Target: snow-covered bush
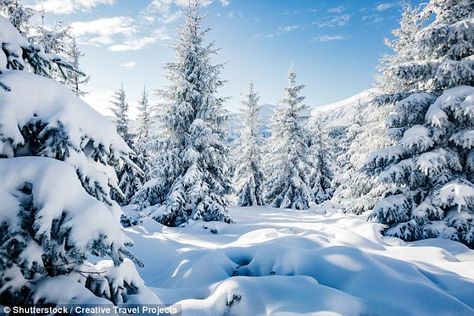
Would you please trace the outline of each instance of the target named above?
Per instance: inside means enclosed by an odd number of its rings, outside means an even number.
[[[385,234],[409,240],[434,237],[442,237],[460,241],[472,247],[474,243],[474,160],[472,136],[474,132],[474,32],[473,9],[471,1],[433,0],[423,10],[421,14],[431,22],[422,27],[416,32],[411,49],[417,53],[414,59],[398,66],[397,76],[402,80],[416,83],[414,90],[406,91],[401,86],[398,93],[380,97],[395,100],[394,111],[387,118],[389,136],[394,140],[394,145],[373,153],[366,165],[369,172],[381,171],[379,179],[392,187],[386,191],[383,198],[374,208],[371,219],[386,224]]]
[[[309,141],[308,133],[304,125],[306,118],[302,112],[306,108],[302,103],[305,98],[299,95],[304,86],[296,83],[296,73],[291,69],[288,76],[289,84],[285,91],[286,95],[282,102],[287,107],[277,110],[274,116],[272,124],[272,134],[268,144],[269,148],[268,167],[267,166],[268,178],[266,186],[266,199],[272,206],[282,208],[308,209],[310,204],[313,200],[313,192],[311,186],[311,160],[309,150]]]

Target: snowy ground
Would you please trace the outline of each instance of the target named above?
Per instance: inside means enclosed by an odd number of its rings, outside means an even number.
[[[168,228],[148,219],[143,226],[127,229],[128,233],[135,241],[134,253],[145,262],[145,267],[140,272],[146,283],[164,303],[180,304],[183,309],[183,315],[294,315],[298,314],[329,315],[474,315],[474,252],[461,244],[446,240],[426,240],[409,244],[397,239],[380,237],[377,224],[367,223],[361,217],[337,214],[327,216],[304,211],[263,208],[232,208],[231,213],[237,224],[230,225],[219,223],[194,223],[185,228]]]

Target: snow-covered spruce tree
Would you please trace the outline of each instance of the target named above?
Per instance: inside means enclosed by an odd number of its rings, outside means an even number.
[[[335,127],[328,128],[327,132],[322,135],[327,135],[328,146],[327,150],[332,154],[327,157],[330,157],[332,162],[333,177],[333,189],[337,188],[340,184],[340,178],[344,171],[342,170],[347,170],[350,163],[347,154],[352,140],[349,131],[349,126],[333,126]]]
[[[0,305],[32,304],[39,306],[72,303],[119,303],[127,299],[127,295],[140,292],[143,284],[130,259],[139,262],[126,248],[131,243],[122,231],[119,224],[120,210],[117,204],[110,200],[108,192],[111,186],[116,186],[116,179],[109,159],[127,159],[130,150],[122,139],[115,132],[112,124],[56,81],[17,69],[43,69],[47,76],[51,61],[43,57],[42,49],[33,49],[8,20],[0,16],[0,40],[4,49],[0,52],[0,80],[8,89],[0,89],[0,222],[2,233],[0,239]],[[87,261],[91,256],[112,258],[112,264],[105,269]],[[60,292],[51,293],[50,288],[61,288]]]
[[[242,103],[246,108],[243,111],[245,126],[242,132],[238,148],[240,154],[237,160],[237,165],[235,173],[236,192],[239,199],[238,206],[245,206],[264,205],[263,191],[264,187],[264,176],[262,166],[260,147],[263,143],[259,131],[260,124],[258,117],[259,105],[258,107],[259,98],[258,94],[254,91],[254,85],[250,82],[248,91]]]
[[[351,105],[354,109],[354,114],[347,126],[342,126],[338,127],[329,133],[331,139],[335,149],[334,151],[335,163],[337,169],[334,175],[334,182],[336,191],[334,197],[340,189],[345,189],[352,176],[356,169],[352,160],[354,152],[353,144],[354,144],[358,135],[362,132],[363,120],[362,113],[363,109],[360,98],[355,105]]]
[[[130,203],[136,206],[138,210],[142,210],[152,205],[161,204],[164,199],[164,191],[161,186],[157,182],[157,175],[162,174],[161,165],[159,161],[164,153],[156,155],[156,150],[162,150],[161,143],[162,135],[160,135],[159,128],[156,123],[161,120],[157,110],[149,104],[148,93],[145,86],[142,95],[139,101],[139,107],[138,122],[136,140],[137,165],[143,170],[144,174],[143,184],[131,199]],[[138,221],[133,218],[132,222]],[[135,217],[136,213],[131,216]]]
[[[28,8],[21,4],[21,2],[17,0],[0,0],[0,14],[9,19],[11,23],[20,33],[22,35],[26,37],[29,33],[31,25],[29,19],[34,16],[36,12],[32,9]]]
[[[123,82],[120,87],[114,94],[111,101],[112,105],[110,108],[114,115],[114,122],[116,126],[117,133],[121,136],[130,147],[133,145],[133,136],[130,132],[129,127],[129,107],[128,103],[126,99],[126,91],[125,93]]]
[[[24,7],[18,0],[0,0],[0,14],[8,18],[21,34],[31,43],[31,50],[35,50],[45,58],[53,61],[57,64],[46,72],[41,69],[34,69],[35,73],[47,75],[69,87],[78,95],[84,95],[79,89],[79,84],[85,84],[89,79],[84,73],[80,71],[78,58],[82,55],[78,50],[76,42],[71,34],[71,27],[58,23],[52,28],[47,27],[43,24],[37,25],[30,23],[30,20],[38,11]]]
[[[149,100],[148,93],[145,87],[144,88],[141,97],[139,101],[139,106],[138,123],[136,139],[137,147],[145,147],[145,145],[149,140],[150,135],[150,131],[152,127],[152,108],[150,104],[149,105]]]
[[[78,122],[88,123],[82,119],[88,116],[94,117],[97,113],[80,100],[75,98],[65,97],[60,86],[45,78],[41,84],[41,94],[37,95],[18,90],[3,94],[4,103],[0,104],[5,112],[0,117],[4,128],[9,127],[0,138],[1,142],[0,151],[0,156],[6,157],[25,156],[40,156],[49,157],[64,161],[76,168],[85,189],[92,195],[101,201],[111,203],[110,190],[113,186],[118,189],[114,170],[108,161],[121,159],[129,162],[129,149],[116,133],[107,137],[105,132],[112,124],[105,124],[105,128],[98,130],[104,134],[98,135],[96,129],[90,131],[85,128],[79,127]],[[0,82],[6,91],[11,90],[11,85],[19,86],[23,84],[28,87],[41,79],[28,72],[12,71],[10,70],[30,70],[45,77],[50,77],[51,64],[60,61],[61,67],[74,68],[61,59],[51,59],[49,54],[44,53],[41,47],[34,46],[27,42],[5,18],[0,18],[1,41],[6,44],[0,55]],[[8,105],[15,106],[21,109],[25,109],[21,114],[21,121],[17,122],[18,117]],[[61,108],[57,104],[68,102],[68,108]],[[94,123],[102,125],[102,116]],[[87,108],[83,112],[78,107],[83,105]]]
[[[136,161],[137,164],[144,173],[143,182],[149,180],[149,173],[151,170],[150,140],[151,135],[152,123],[153,116],[152,111],[152,107],[149,102],[148,93],[145,86],[141,97],[139,101],[139,106],[138,123],[136,137],[135,141]]]
[[[120,191],[113,191],[112,196],[120,205],[127,205],[143,183],[143,175],[138,168],[133,165],[118,161],[115,166],[115,169],[117,174]],[[126,99],[126,94],[123,83],[122,83],[120,88],[114,93],[111,110],[114,114],[114,120],[117,132],[125,141],[129,147],[135,150],[134,137],[130,132],[128,112],[129,110],[129,106]],[[137,160],[138,157],[136,153],[131,153],[131,159],[136,166]]]
[[[311,186],[311,162],[309,147],[308,148],[309,138],[305,126],[306,117],[302,113],[306,106],[302,104],[304,97],[299,95],[304,86],[296,83],[296,74],[291,68],[288,76],[289,84],[285,91],[286,97],[281,101],[285,108],[277,110],[273,118],[271,129],[271,135],[268,146],[270,151],[268,159],[268,171],[265,196],[268,203],[275,207],[283,208],[308,209],[314,195]]]
[[[399,28],[392,31],[394,39],[385,39],[385,43],[393,52],[382,57],[378,67],[378,75],[376,75],[376,85],[379,92],[384,93],[395,93],[401,91],[407,91],[413,89],[415,84],[412,80],[407,80],[397,75],[399,70],[398,66],[406,62],[413,61],[416,57],[417,52],[413,48],[416,34],[419,32],[424,20],[423,16],[420,13],[419,9],[408,2],[405,1]]]
[[[321,125],[321,121],[317,120],[315,125],[311,127],[311,131],[309,139],[309,158],[311,161],[310,186],[314,195],[313,199],[315,203],[319,204],[331,198],[334,191],[332,187],[332,183],[334,176],[334,167],[333,150],[335,149],[330,147],[329,135],[326,134]]]
[[[351,139],[351,143],[345,155],[348,163],[341,171],[341,175],[338,181],[340,184],[337,188],[333,196],[332,201],[340,205],[345,212],[357,214],[361,214],[366,211],[372,210],[375,204],[387,189],[387,185],[377,181],[378,173],[366,172],[364,167],[370,154],[378,149],[391,145],[390,141],[386,136],[387,129],[385,125],[385,119],[392,109],[391,105],[380,106],[373,102],[372,97],[370,101],[359,104],[356,109],[356,114],[348,130],[348,138]]]
[[[180,225],[190,220],[218,221],[231,222],[227,208],[228,202],[226,196],[232,189],[228,163],[228,149],[224,141],[224,129],[226,114],[222,107],[223,99],[216,96],[217,91],[223,82],[218,78],[223,65],[212,65],[210,59],[217,51],[212,44],[208,45],[204,43],[204,38],[208,30],[201,30],[203,18],[200,14],[198,1],[192,1],[186,16],[185,24],[181,29],[179,39],[175,46],[177,61],[167,65],[168,77],[171,84],[167,90],[161,92],[161,97],[169,102],[163,106],[161,117],[163,121],[164,133],[167,138],[162,144],[158,161],[161,166],[155,178],[145,185],[150,189],[150,197],[156,200],[164,199],[160,214],[153,215],[155,219],[166,225],[173,226]]]
[[[64,84],[72,90],[76,95],[81,97],[86,95],[88,93],[81,87],[88,83],[91,77],[84,74],[80,74],[76,72],[68,72],[68,75],[64,82]],[[84,53],[80,51],[76,38],[71,34],[69,40],[67,43],[65,54],[65,59],[76,69],[80,69],[80,60],[84,55]]]
[[[68,46],[71,39],[70,35],[71,31],[71,26],[65,26],[61,23],[56,23],[54,27],[50,28],[44,25],[36,25],[32,26],[29,36],[29,41],[38,46],[43,48],[44,52],[53,56],[56,55],[63,59],[69,64],[73,66],[68,57]],[[70,75],[74,74],[78,76],[82,75],[67,69],[64,71],[60,68],[53,68],[50,72],[53,79],[66,85],[69,80]],[[79,69],[76,66],[75,69]]]
[[[76,69],[64,59],[57,55],[45,53],[44,49],[40,46],[31,44],[20,34],[12,29],[9,20],[8,20],[0,16],[0,26],[3,32],[2,36],[4,41],[2,45],[3,54],[0,54],[0,74],[4,69],[29,70],[37,74],[50,78],[52,77],[53,69],[59,69],[62,74],[64,74],[69,71],[80,73],[80,71]],[[0,80],[0,88],[8,90],[8,86],[4,85]],[[12,46],[8,46],[8,42],[12,44]]]
[[[378,176],[382,170],[370,168],[365,171],[365,164],[371,152],[389,146],[393,143],[387,136],[387,128],[385,124],[385,119],[392,110],[395,102],[406,95],[406,91],[417,88],[416,81],[397,76],[400,65],[415,60],[417,53],[412,47],[417,33],[420,29],[425,18],[420,14],[419,10],[406,2],[403,10],[399,28],[393,30],[394,40],[385,39],[386,45],[393,50],[392,54],[383,56],[378,67],[379,73],[376,77],[376,88],[372,100],[359,106],[357,110],[361,115],[357,123],[355,120],[350,128],[353,135],[353,140],[347,153],[350,159],[348,170],[344,172],[346,181],[340,178],[340,185],[334,194],[333,201],[341,205],[346,212],[358,214],[371,210],[389,187],[388,183],[378,182]]]
[[[375,207],[371,216],[372,220],[387,224],[384,234],[410,240],[434,237],[442,237],[460,241],[474,247],[474,137],[474,36],[473,1],[433,0],[423,9],[422,14],[430,23],[421,28],[416,34],[412,49],[417,52],[417,59],[401,64],[398,68],[397,74],[401,79],[415,83],[418,91],[400,91],[406,96],[396,103],[394,111],[388,118],[389,134],[394,141],[394,145],[374,153],[366,165],[369,171],[383,170],[379,178],[393,187]]]

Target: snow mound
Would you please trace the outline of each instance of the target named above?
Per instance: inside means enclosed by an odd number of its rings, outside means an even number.
[[[136,253],[146,262],[142,276],[158,297],[167,304],[180,304],[185,315],[413,315],[432,315],[439,314],[472,315],[474,311],[474,272],[472,268],[474,261],[474,252],[458,242],[433,239],[410,243],[395,238],[380,236],[381,225],[366,222],[364,217],[339,214],[324,215],[303,211],[287,210],[260,207],[256,208],[233,208],[230,212],[237,224],[195,222],[184,228],[169,228],[150,222],[126,230],[135,241]],[[209,232],[209,227],[213,228],[215,233]]]

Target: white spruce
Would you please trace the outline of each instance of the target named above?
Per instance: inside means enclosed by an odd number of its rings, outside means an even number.
[[[219,76],[223,66],[211,64],[211,57],[218,52],[213,45],[204,42],[208,29],[202,30],[203,18],[200,13],[198,1],[193,1],[190,5],[184,25],[180,31],[178,40],[174,48],[177,61],[168,64],[166,68],[170,85],[167,90],[160,92],[161,97],[168,101],[162,107],[161,119],[165,137],[160,144],[160,151],[155,164],[157,167],[154,178],[145,185],[146,189],[138,199],[141,203],[158,206],[163,205],[162,211],[152,217],[166,225],[177,226],[192,220],[217,221],[231,222],[227,208],[228,204],[227,195],[232,188],[228,160],[229,150],[225,143],[224,127],[226,122],[226,113],[222,107],[223,99],[217,96],[218,89],[223,83]]]
[[[285,90],[285,98],[281,101],[285,108],[277,110],[273,119],[271,131],[272,135],[269,141],[269,157],[268,178],[266,186],[266,199],[271,206],[282,208],[308,209],[313,199],[313,194],[311,186],[311,160],[309,154],[309,141],[308,134],[304,126],[306,118],[302,112],[307,107],[302,104],[305,98],[299,95],[304,86],[296,83],[296,74],[291,68],[288,75],[288,86]]]
[[[383,233],[409,240],[436,237],[447,238],[460,241],[470,246],[474,244],[474,191],[473,164],[474,160],[472,136],[474,132],[474,107],[472,103],[474,96],[473,46],[474,38],[473,10],[471,1],[433,0],[422,10],[422,15],[429,22],[417,32],[412,47],[413,51],[417,52],[417,58],[398,66],[397,75],[406,82],[416,82],[416,90],[406,91],[402,85],[395,95],[382,96],[382,99],[395,99],[394,110],[387,119],[390,137],[394,140],[394,145],[374,153],[366,165],[368,172],[375,172],[382,169],[379,179],[392,187],[377,204],[370,218],[389,226]]]
[[[239,200],[238,202],[239,206],[245,206],[264,205],[263,191],[264,187],[264,176],[262,168],[262,155],[260,148],[263,142],[259,132],[260,124],[258,116],[259,106],[258,107],[259,98],[258,94],[254,91],[254,84],[250,82],[248,92],[244,97],[242,103],[246,108],[242,110],[244,118],[245,126],[242,132],[239,143],[238,150],[240,154],[237,160],[237,165],[235,173],[236,192]]]
[[[33,305],[37,307],[52,306],[63,303],[41,289],[60,282],[74,293],[81,293],[92,301],[108,299],[115,304],[122,303],[131,294],[137,293],[144,285],[130,259],[140,263],[127,249],[130,244],[119,223],[120,208],[109,196],[110,187],[117,187],[111,161],[122,160],[129,161],[130,149],[114,130],[113,125],[86,104],[66,88],[55,81],[45,77],[52,61],[34,52],[45,52],[40,46],[33,50],[28,42],[7,19],[0,17],[0,42],[6,44],[0,54],[0,62],[10,57],[11,63],[0,63],[0,80],[8,89],[0,92],[0,173],[2,177],[0,188],[2,235],[0,242],[0,296],[4,305]],[[114,265],[105,269],[94,264],[98,258],[111,258]],[[42,70],[43,77],[24,70]]]
[[[309,141],[309,152],[311,164],[310,185],[312,189],[314,197],[313,198],[315,203],[319,204],[331,198],[334,191],[333,186],[333,182],[335,166],[333,155],[335,150],[335,146],[332,142],[327,132],[323,130],[321,122],[318,120],[311,130]]]

